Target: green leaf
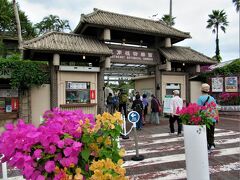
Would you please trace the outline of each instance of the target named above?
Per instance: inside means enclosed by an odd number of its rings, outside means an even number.
[[[82,156],[85,161],[88,161],[88,159],[90,155],[90,150],[86,148],[87,149],[84,149],[81,153]]]

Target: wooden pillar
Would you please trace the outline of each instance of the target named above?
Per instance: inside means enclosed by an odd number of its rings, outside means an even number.
[[[165,38],[165,42],[164,47],[171,47],[172,46],[171,43],[171,38]]]
[[[57,76],[57,72],[59,63],[57,62],[60,62],[60,58],[59,54],[54,54],[53,56],[53,60],[49,62],[50,68],[50,84],[51,82],[50,89],[50,103],[51,109],[55,107],[58,107],[58,85],[57,80],[58,82]]]
[[[189,78],[189,74],[186,74],[185,77],[186,87],[185,85],[186,91],[186,103],[188,104],[190,101],[190,85]]]
[[[100,72],[98,73],[97,82],[98,86],[97,84],[97,92],[98,90],[97,97],[98,95],[97,100],[97,112],[98,114],[102,114],[103,113],[105,108],[104,105],[105,107],[104,101],[105,97],[103,96],[106,96],[104,89],[105,88],[104,83],[104,73],[105,69],[104,67],[100,67]]]
[[[200,73],[200,65],[198,63],[196,66],[196,72],[199,73]]]
[[[161,65],[157,64],[155,70],[155,94],[158,99],[160,99],[161,93],[161,82],[160,78],[161,74],[159,69],[160,67],[159,66]]]

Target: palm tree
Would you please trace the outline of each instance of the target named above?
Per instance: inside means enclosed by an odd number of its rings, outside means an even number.
[[[219,40],[218,36],[219,32],[219,27],[225,34],[226,27],[227,27],[229,22],[227,20],[227,16],[224,10],[218,11],[220,10],[214,10],[213,9],[212,14],[208,15],[209,17],[208,22],[207,20],[208,26],[207,24],[206,28],[213,28],[212,32],[215,33],[216,33],[216,58],[220,63],[221,58],[220,55],[219,44]]]
[[[37,29],[39,34],[42,34],[47,32],[54,31],[62,32],[66,29],[71,30],[69,23],[69,21],[67,20],[62,20],[58,17],[60,16],[52,15],[47,16],[49,17],[44,17],[42,21],[36,24],[35,25],[36,29]]]
[[[167,24],[167,25],[172,26],[176,23],[174,21],[175,17],[171,17],[170,15],[166,14],[164,15],[162,15],[164,16],[160,19]]]
[[[240,0],[232,0],[232,1],[236,7],[236,11],[239,12],[240,6]]]

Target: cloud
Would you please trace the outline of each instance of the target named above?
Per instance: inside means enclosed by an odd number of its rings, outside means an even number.
[[[176,17],[175,21],[176,23],[174,27],[185,32],[190,32],[192,39],[186,40],[180,43],[180,45],[189,46],[198,51],[211,57],[215,54],[215,36],[210,29],[206,29],[208,15],[212,13],[212,10],[220,10],[224,9],[227,14],[229,25],[225,34],[221,32],[219,37],[220,39],[220,52],[224,60],[233,59],[239,57],[239,14],[237,14],[234,6],[231,0],[210,0],[206,1],[192,0],[186,0],[182,1],[176,0],[172,0],[173,4],[173,16]],[[105,1],[97,0],[43,0],[28,0],[24,1],[19,1],[20,7],[28,16],[30,20],[34,23],[40,22],[44,17],[50,14],[58,15],[62,19],[68,19],[73,30],[79,22],[81,13],[87,14],[92,12],[95,7],[103,10],[145,18],[149,18],[154,14],[158,14],[157,18],[161,18],[165,14],[169,14],[169,0],[103,0]]]

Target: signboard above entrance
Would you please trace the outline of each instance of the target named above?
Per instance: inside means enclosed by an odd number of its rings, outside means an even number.
[[[113,48],[111,47],[113,54],[111,57],[111,59],[118,60],[122,60],[139,61],[146,61],[144,62],[154,61],[156,58],[156,51],[145,49],[130,49],[118,47],[119,48]]]

